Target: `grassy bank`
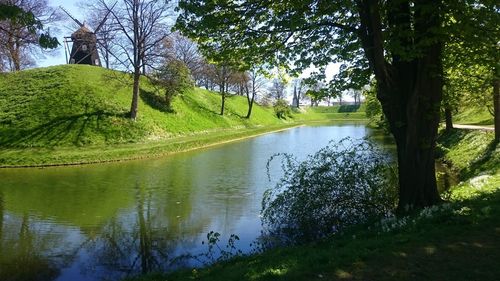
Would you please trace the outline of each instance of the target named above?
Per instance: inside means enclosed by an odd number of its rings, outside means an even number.
[[[188,150],[295,126],[308,122],[331,120],[364,120],[364,113],[360,110],[345,113],[341,107],[318,108],[296,110],[291,118],[284,120],[276,118],[273,108],[255,105],[250,119],[244,118],[247,111],[246,97],[232,96],[228,98],[224,117],[219,115],[220,96],[216,93],[198,88],[187,91],[175,99],[171,109],[165,108],[161,101],[162,95],[161,91],[152,86],[147,79],[142,79],[139,104],[139,117],[136,122],[126,118],[130,105],[132,81],[129,75],[120,72],[84,65],[65,65],[4,74],[0,74],[0,167],[51,165],[88,163],[150,157]]]
[[[453,122],[458,124],[475,125],[493,125],[494,123],[493,117],[485,106],[479,107],[481,106],[467,106],[469,107],[461,108],[460,110],[453,118]]]
[[[326,240],[306,245],[272,250],[263,254],[239,258],[204,269],[180,271],[169,275],[153,275],[143,276],[135,280],[145,281],[160,280],[497,280],[500,275],[498,264],[500,257],[500,181],[499,162],[500,148],[491,144],[492,134],[488,132],[455,130],[440,137],[440,145],[443,158],[457,169],[463,181],[447,195],[447,203],[418,212],[407,217],[387,219],[373,224],[361,226]]]

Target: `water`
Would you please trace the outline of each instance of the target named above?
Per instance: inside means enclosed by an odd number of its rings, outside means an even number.
[[[221,245],[225,245],[230,234],[237,234],[240,238],[236,246],[245,252],[252,250],[250,244],[260,233],[260,221],[259,217],[262,195],[265,189],[274,185],[266,178],[266,162],[272,154],[281,152],[292,153],[302,159],[324,146],[331,140],[338,140],[347,136],[358,138],[374,135],[382,142],[380,134],[359,123],[302,127],[207,149],[179,154],[160,159],[154,159],[107,164],[39,169],[0,169],[0,280],[111,280],[135,274],[159,270],[167,270],[184,265],[196,266],[201,264],[194,260],[182,259],[172,264],[172,259],[186,253],[197,254],[207,251],[206,234],[212,230],[222,234]],[[271,174],[279,175],[279,165],[277,161],[271,168]]]

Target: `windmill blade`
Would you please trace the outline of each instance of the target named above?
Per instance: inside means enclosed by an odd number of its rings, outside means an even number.
[[[116,1],[110,9],[108,9],[108,10],[102,21],[100,23],[96,28],[94,32],[95,33],[97,33],[104,24],[112,10],[115,6],[117,3]]]
[[[84,25],[70,14],[70,13],[61,6],[58,7],[64,12],[72,19],[81,27],[85,26]]]

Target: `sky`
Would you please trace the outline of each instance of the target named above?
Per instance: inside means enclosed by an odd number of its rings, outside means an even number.
[[[68,19],[60,23],[57,27],[60,31],[54,34],[58,39],[62,46],[51,52],[51,54],[47,54],[45,59],[43,59],[38,62],[38,66],[42,67],[47,66],[57,65],[66,63],[66,61],[63,44],[62,44],[64,36],[68,36],[75,31],[75,27],[72,21],[69,17],[64,17]],[[85,13],[77,4],[82,1],[78,0],[49,0],[49,4],[54,7],[62,6],[63,7],[76,18],[81,21],[83,21],[85,17]],[[326,72],[327,78],[331,78],[334,74],[338,72],[339,64],[332,64],[327,67]],[[314,71],[314,67],[305,71],[300,77],[308,77],[310,72]]]
[[[38,61],[38,66],[42,67],[62,64],[66,64],[66,62],[63,45],[62,43],[64,38],[62,37],[71,35],[71,33],[75,31],[75,26],[71,23],[74,22],[70,19],[68,17],[66,21],[61,22],[56,26],[59,31],[53,35],[56,36],[61,45],[60,47],[53,51],[49,54],[45,55],[46,58]],[[63,7],[76,18],[82,21],[84,18],[84,14],[82,10],[75,5],[80,1],[68,0],[49,0],[49,5],[53,7],[57,7],[61,6]]]
[[[43,67],[64,64],[66,64],[66,58],[63,44],[64,36],[70,36],[75,30],[75,25],[71,19],[66,16],[67,20],[60,22],[58,26],[57,25],[58,32],[53,34],[61,44],[61,46],[49,54],[45,55],[45,58],[38,61],[38,67]],[[83,22],[85,16],[85,12],[78,5],[82,0],[49,0],[49,5],[56,7],[62,6],[75,18]],[[327,80],[329,80],[338,72],[340,64],[331,64],[327,66],[325,73]],[[310,73],[316,69],[314,68],[309,68],[304,71],[301,76],[303,78],[308,77]]]

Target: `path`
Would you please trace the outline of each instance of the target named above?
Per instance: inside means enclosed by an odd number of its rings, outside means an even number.
[[[486,126],[471,125],[453,124],[453,125],[454,128],[463,129],[482,130],[489,131],[494,131],[494,127]]]

